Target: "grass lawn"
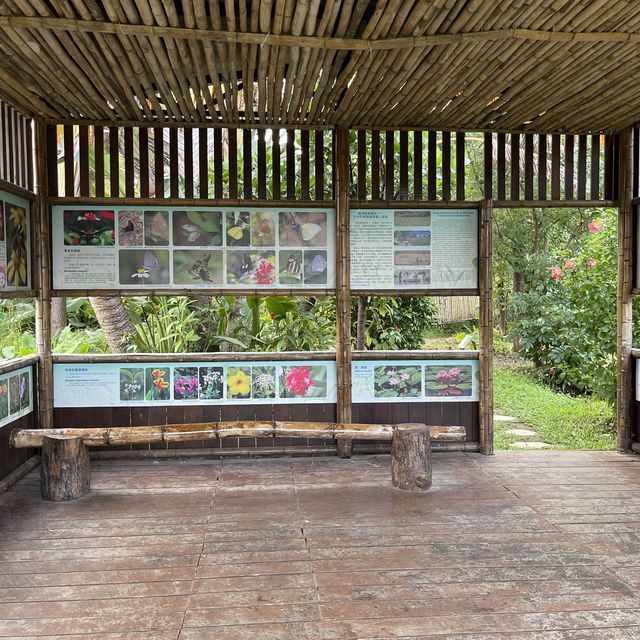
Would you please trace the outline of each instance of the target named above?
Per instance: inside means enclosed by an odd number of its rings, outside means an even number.
[[[528,439],[547,442],[554,449],[615,449],[615,409],[605,402],[589,397],[575,397],[556,392],[534,380],[523,364],[503,363],[496,362],[494,373],[494,413],[516,417],[521,424],[495,422],[495,449],[500,450],[511,449],[510,443],[523,439],[504,433],[508,428],[519,427],[530,428],[538,433],[538,437]]]

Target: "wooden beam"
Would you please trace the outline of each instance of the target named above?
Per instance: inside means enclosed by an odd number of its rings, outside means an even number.
[[[391,440],[395,430],[404,425],[317,422],[267,421],[223,421],[221,422],[136,426],[120,426],[105,428],[89,427],[46,429],[14,429],[10,436],[10,445],[15,448],[41,447],[45,437],[80,438],[85,446],[109,446],[222,439],[230,437],[308,437],[329,438],[343,437],[374,440]],[[466,436],[466,427],[458,425],[429,425],[425,427],[433,441],[463,442]]]
[[[417,49],[427,47],[505,40],[510,41],[525,40],[567,44],[577,42],[627,43],[636,45],[640,44],[640,34],[629,32],[576,32],[523,29],[504,29],[390,38],[371,39],[309,36],[267,33],[228,31],[209,29],[196,29],[168,26],[118,23],[104,21],[32,16],[12,16],[2,15],[0,19],[0,27],[76,33],[106,33],[139,38],[168,38],[194,41],[215,42],[240,45],[281,46],[328,50],[360,51],[364,52],[403,49]]]

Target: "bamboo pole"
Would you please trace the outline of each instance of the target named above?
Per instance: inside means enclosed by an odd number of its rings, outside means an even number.
[[[37,295],[35,299],[36,323],[36,347],[39,358],[38,379],[38,423],[41,428],[50,428],[53,424],[53,401],[52,397],[53,379],[51,345],[51,281],[50,232],[50,219],[47,202],[48,188],[46,126],[42,118],[35,121],[36,133],[35,155],[36,161],[36,202],[33,208],[36,233],[35,238],[35,275]]]
[[[228,438],[248,437],[275,438],[281,437],[320,438],[356,438],[360,440],[391,440],[396,429],[402,429],[404,425],[312,422],[248,421],[237,422],[227,421],[206,423],[155,425],[148,426],[97,428],[93,427],[46,429],[14,429],[10,436],[10,445],[15,448],[41,447],[44,437],[69,438],[81,438],[85,446],[113,446],[213,440]],[[458,425],[419,425],[427,430],[433,441],[464,442],[466,438],[466,427]]]
[[[493,258],[492,241],[492,217],[493,205],[491,200],[485,200],[481,202],[480,213],[479,272],[480,307],[479,337],[480,381],[480,404],[479,409],[480,431],[479,435],[480,447],[480,452],[486,455],[493,455],[493,316],[492,293],[492,262]]]
[[[620,135],[619,182],[618,251],[617,312],[617,447],[622,452],[628,451],[631,444],[633,411],[633,359],[631,354],[633,326],[632,304],[633,270],[633,208],[631,203],[632,195],[632,141],[633,129],[627,128]]]
[[[338,127],[335,134],[334,163],[336,167],[337,196],[336,217],[336,355],[337,381],[337,418],[339,422],[350,423],[352,414],[351,363],[351,313],[349,225],[349,201],[348,130],[343,127]],[[350,457],[352,452],[352,442],[341,437],[336,444],[339,457]]]

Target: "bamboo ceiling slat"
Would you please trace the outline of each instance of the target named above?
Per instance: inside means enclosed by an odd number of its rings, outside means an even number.
[[[523,1],[439,0],[419,4],[412,0],[346,0],[326,4],[318,0],[113,0],[4,0],[0,5],[0,32],[4,38],[0,59],[0,93],[30,113],[43,115],[50,121],[101,123],[212,124],[334,126],[547,132],[615,132],[634,123],[640,104],[637,82],[640,77],[640,5],[624,0],[553,0]]]

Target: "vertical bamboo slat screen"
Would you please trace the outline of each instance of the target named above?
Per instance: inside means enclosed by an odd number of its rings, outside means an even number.
[[[49,128],[49,183],[51,197],[98,198],[154,198],[276,200],[329,200],[333,199],[332,132],[328,130],[187,128],[137,127],[104,127],[64,125]]]
[[[475,201],[483,198],[517,202],[548,202],[609,201],[617,199],[617,180],[615,168],[618,155],[618,136],[592,135],[554,135],[424,131],[385,131],[360,129],[350,133],[352,183],[351,198],[358,201],[424,200],[429,201]]]
[[[0,180],[20,187],[33,193],[34,184],[33,175],[33,160],[31,120],[6,103],[0,100]]]

